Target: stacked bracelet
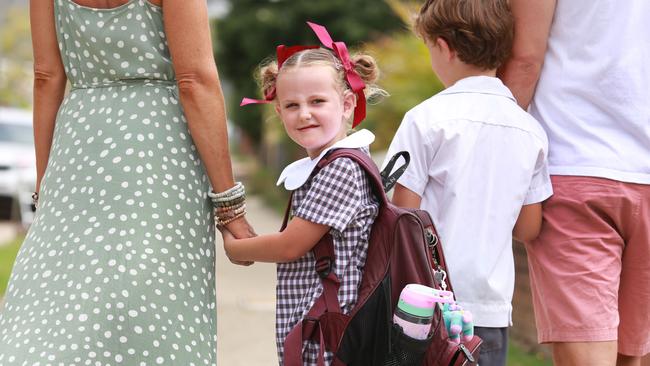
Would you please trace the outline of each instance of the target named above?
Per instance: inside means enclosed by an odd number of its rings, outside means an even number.
[[[244,186],[241,182],[237,182],[233,187],[225,191],[218,193],[211,191],[208,194],[215,208],[215,217],[216,225],[220,227],[225,225],[245,215],[246,214],[245,195],[245,190]]]
[[[39,196],[39,192],[35,192],[37,191],[33,192],[31,196],[32,200],[32,203],[35,208],[37,208],[38,204]]]

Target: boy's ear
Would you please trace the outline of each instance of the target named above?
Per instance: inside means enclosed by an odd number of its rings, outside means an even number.
[[[343,95],[343,110],[344,118],[346,121],[350,119],[354,112],[354,110],[356,106],[356,95],[349,90],[346,90]]]
[[[442,52],[447,60],[450,61],[456,56],[456,53],[442,37],[438,37],[437,39],[436,37],[436,46],[439,47]]]

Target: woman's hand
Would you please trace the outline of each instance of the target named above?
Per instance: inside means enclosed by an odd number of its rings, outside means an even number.
[[[230,249],[233,245],[237,245],[235,236],[226,228],[220,228],[223,240],[225,252],[231,262],[232,263],[237,265],[248,266],[252,265],[255,262],[251,261],[240,261],[234,260],[229,256]]]
[[[247,221],[245,216],[243,216],[225,225],[225,228],[237,239],[241,239],[258,236],[257,235],[251,225]]]

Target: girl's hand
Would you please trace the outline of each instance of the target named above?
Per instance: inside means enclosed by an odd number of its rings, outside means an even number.
[[[233,260],[229,255],[230,248],[234,245],[237,245],[235,236],[226,228],[220,228],[222,235],[224,245],[224,249],[229,259],[233,264],[245,266],[249,266],[253,264],[253,261],[243,261]],[[252,236],[255,236],[254,231]],[[235,220],[238,221],[240,220]]]

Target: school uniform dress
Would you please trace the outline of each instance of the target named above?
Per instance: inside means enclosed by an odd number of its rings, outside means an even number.
[[[368,153],[367,147],[374,139],[374,135],[365,129],[345,138],[326,150],[316,159],[305,158],[290,164],[281,174],[278,184],[284,184],[285,188],[292,191],[291,210],[292,216],[316,223],[329,226],[333,241],[336,258],[334,270],[341,282],[338,295],[342,313],[349,313],[355,304],[366,258],[371,227],[378,213],[379,203],[372,193],[371,183],[364,171],[357,163],[347,158],[339,158],[318,172],[312,172],[319,160],[334,148],[358,148]],[[314,269],[315,261],[312,251],[295,261],[277,264],[276,340],[279,362],[283,363],[283,344],[287,335],[296,324],[303,319],[323,291],[320,279]],[[319,347],[315,342],[305,342],[303,349],[303,365],[316,365]],[[326,364],[331,363],[334,355],[326,351]]]

